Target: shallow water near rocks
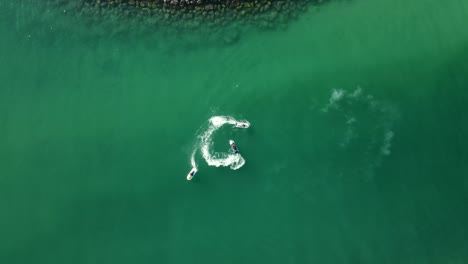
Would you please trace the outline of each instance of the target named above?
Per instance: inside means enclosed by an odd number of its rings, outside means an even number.
[[[311,9],[283,29],[260,31],[254,28],[233,31],[236,40],[228,43],[222,39],[231,30],[193,34],[174,32],[170,35],[138,26],[132,22],[120,23],[124,30],[115,29],[116,21],[83,22],[64,5],[59,7],[39,1],[21,1],[0,3],[0,163],[0,263],[407,263],[465,263],[467,259],[468,142],[467,92],[468,82],[468,5],[463,1],[416,0],[412,1],[357,0],[331,3]],[[227,115],[250,121],[251,127],[245,130],[222,127],[213,137],[213,150],[220,152],[229,150],[228,139],[234,139],[247,163],[239,169],[208,167],[199,152],[195,157],[200,170],[190,183],[185,178],[191,168],[190,155],[210,116]]]

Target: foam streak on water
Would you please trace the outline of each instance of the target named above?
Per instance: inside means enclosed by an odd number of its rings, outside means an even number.
[[[193,150],[191,156],[191,160],[190,160],[192,168],[197,168],[197,165],[195,161],[195,153],[196,155],[197,148],[193,148],[195,149]]]

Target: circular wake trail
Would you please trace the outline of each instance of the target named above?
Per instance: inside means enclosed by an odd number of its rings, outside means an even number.
[[[211,151],[211,147],[213,144],[212,137],[215,132],[220,128],[226,124],[235,126],[240,122],[250,125],[250,123],[245,120],[239,121],[229,116],[214,116],[209,119],[209,125],[207,129],[204,133],[199,136],[200,140],[199,145],[196,146],[192,152],[190,161],[192,167],[196,169],[198,167],[196,163],[195,158],[196,151],[200,148],[202,156],[209,166],[220,167],[229,167],[234,170],[241,168],[245,163],[245,159],[238,153],[219,153]]]
[[[236,170],[240,168],[245,164],[245,160],[240,154],[226,153],[213,153],[210,149],[211,145],[213,144],[212,139],[212,135],[221,127],[226,124],[234,125],[239,121],[229,116],[215,116],[209,119],[210,125],[203,135],[201,135],[201,149],[202,155],[209,166],[221,167],[219,166],[228,167],[228,165],[231,169]]]

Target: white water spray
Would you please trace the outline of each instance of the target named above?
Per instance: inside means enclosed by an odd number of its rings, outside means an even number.
[[[209,126],[205,132],[199,136],[200,140],[199,145],[195,146],[191,156],[191,164],[193,168],[198,168],[195,159],[195,155],[198,148],[200,148],[203,157],[209,166],[219,167],[221,166],[225,167],[229,167],[234,170],[241,168],[245,163],[245,159],[238,153],[222,153],[214,152],[210,149],[213,143],[212,138],[213,134],[220,128],[226,124],[234,125],[232,127],[240,127],[239,124],[246,124],[241,128],[247,128],[251,125],[248,121],[244,120],[239,121],[229,116],[214,116],[209,119]]]

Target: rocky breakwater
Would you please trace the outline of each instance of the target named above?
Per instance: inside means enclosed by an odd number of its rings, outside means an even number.
[[[217,30],[223,30],[227,28],[236,29],[227,31],[232,33],[222,38],[227,43],[237,40],[242,30],[246,28],[269,29],[286,28],[288,23],[310,8],[315,8],[328,0],[203,0],[84,0],[79,8],[80,13],[90,15],[96,19],[103,19],[107,15],[113,20],[125,19],[128,23],[130,17],[132,22],[139,21],[139,30],[158,29],[162,31],[176,32],[185,31],[208,31],[212,33]]]

